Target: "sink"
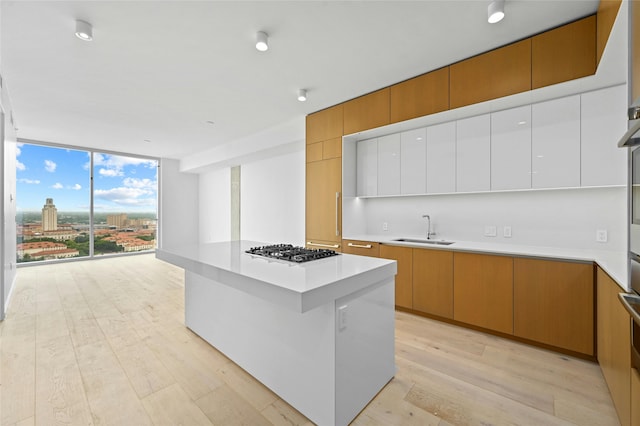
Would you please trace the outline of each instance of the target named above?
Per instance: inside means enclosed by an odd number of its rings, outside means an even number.
[[[414,239],[408,238],[402,238],[393,240],[394,241],[400,242],[415,243],[423,244],[444,245],[449,245],[453,244],[453,242],[441,240]]]

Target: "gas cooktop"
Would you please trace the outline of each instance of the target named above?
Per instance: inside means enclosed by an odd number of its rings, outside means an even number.
[[[320,259],[337,255],[340,254],[332,250],[324,249],[308,249],[304,247],[294,246],[290,244],[278,244],[259,247],[253,247],[245,251],[247,253],[260,256],[284,260],[299,263]]]

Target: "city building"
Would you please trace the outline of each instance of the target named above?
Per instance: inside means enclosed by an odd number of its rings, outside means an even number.
[[[49,231],[57,231],[57,209],[53,202],[53,198],[47,198],[45,204],[42,209],[42,229],[44,232]]]
[[[125,213],[122,213],[118,214],[111,214],[107,215],[107,224],[111,227],[115,228],[116,229],[121,229],[126,227],[127,225],[127,214]]]

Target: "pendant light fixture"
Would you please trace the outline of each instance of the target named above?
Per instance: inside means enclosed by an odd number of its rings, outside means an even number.
[[[91,24],[81,20],[76,20],[76,29],[75,34],[80,40],[87,41],[93,41],[92,28]]]
[[[505,0],[494,0],[489,4],[488,9],[488,22],[492,24],[501,21],[504,17],[504,10]]]
[[[268,36],[265,32],[261,31],[258,31],[256,35],[256,44],[255,46],[258,51],[267,51],[269,47],[268,44]]]
[[[307,91],[304,89],[299,89],[298,92],[298,98],[297,96],[298,101],[303,102],[307,100]]]

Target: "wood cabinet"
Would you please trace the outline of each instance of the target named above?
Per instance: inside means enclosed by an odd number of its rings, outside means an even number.
[[[401,140],[401,145],[400,152],[401,158],[400,162],[401,166],[400,175],[400,193],[404,195],[411,194],[426,194],[427,190],[426,183],[427,157],[426,156],[426,127],[414,130],[402,132],[400,136]]]
[[[394,85],[390,87],[390,122],[394,123],[447,110],[449,109],[449,67],[445,67],[419,76]]]
[[[476,326],[509,334],[513,334],[513,258],[503,256],[455,252],[454,257],[454,320]]]
[[[315,161],[319,161],[325,159],[338,158],[342,156],[342,141],[341,137],[321,142],[318,142],[306,145],[306,161],[307,163]]]
[[[426,171],[427,179],[427,193],[450,193],[455,192],[456,186],[456,126],[455,122],[450,122],[427,127],[427,167]]]
[[[631,415],[630,424],[633,426],[640,426],[640,374],[637,369],[633,368],[631,370]]]
[[[618,299],[618,294],[623,290],[601,269],[597,267],[597,345],[598,349],[597,358],[610,391],[621,425],[626,426],[630,425],[631,407],[631,358],[630,354],[631,324],[630,316]]]
[[[598,65],[602,56],[622,2],[622,0],[601,0],[599,3],[598,10],[596,16],[596,58]]]
[[[378,141],[376,138],[357,142],[356,149],[356,171],[357,195],[362,197],[369,196],[374,196],[378,195]]]
[[[341,193],[342,181],[341,177],[342,163],[342,158],[331,159],[307,163],[306,170],[306,239],[308,245],[317,244],[328,245],[335,249],[340,247],[341,239]]]
[[[395,278],[395,305],[404,308],[411,309],[413,305],[413,301],[412,288],[413,284],[412,267],[412,248],[382,244],[379,248],[379,257],[397,261],[397,274]]]
[[[519,337],[592,356],[594,352],[594,303],[593,264],[522,258],[514,258],[514,335]]]
[[[581,132],[581,145],[580,150],[581,162],[581,186],[625,185],[627,181],[627,150],[618,148],[615,143],[609,142],[614,138],[625,133],[628,125],[626,117],[627,93],[627,85],[621,85],[581,94]]]
[[[486,114],[459,120],[456,123],[456,192],[463,192],[490,191],[491,155],[490,115]]]
[[[450,108],[452,109],[531,90],[531,39],[526,39],[462,61],[450,66]]]
[[[531,60],[532,72],[531,77],[532,89],[538,88],[591,75],[596,72],[596,15],[588,17],[543,33],[533,37],[531,43]]]
[[[575,95],[567,97],[539,103],[532,105],[532,188],[539,188],[580,187],[580,95]]]
[[[491,117],[491,190],[531,189],[531,105],[527,105],[492,113]]]
[[[401,155],[401,135],[397,133],[378,138],[378,150],[377,163],[378,176],[377,180],[378,188],[377,194],[381,196],[388,195],[400,195]]]
[[[368,241],[354,240],[342,240],[342,252],[348,254],[352,254],[373,257],[379,257],[379,243],[375,242]]]
[[[336,138],[341,138],[343,135],[343,105],[340,104],[335,106],[307,115],[306,120],[306,143],[310,144]]]
[[[453,252],[441,250],[419,249],[413,248],[413,309],[422,312],[446,318],[452,319],[454,314],[453,309],[454,304],[453,295]]]
[[[383,126],[389,124],[389,96],[390,90],[388,87],[377,91],[357,98],[344,103],[344,134],[347,135],[361,131]]]

